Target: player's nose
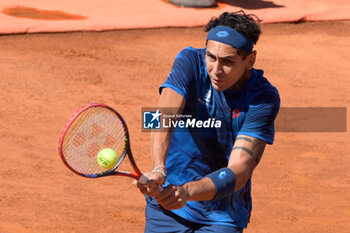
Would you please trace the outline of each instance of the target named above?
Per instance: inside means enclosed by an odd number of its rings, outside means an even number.
[[[217,76],[223,73],[223,65],[219,62],[217,61],[213,63],[213,67],[212,70],[213,74]]]

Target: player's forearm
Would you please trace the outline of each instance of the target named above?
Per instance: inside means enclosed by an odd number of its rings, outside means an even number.
[[[151,137],[151,143],[152,147],[151,150],[153,166],[156,167],[160,166],[165,165],[169,144],[172,133],[171,131],[167,131],[165,132],[152,132]]]
[[[183,185],[183,187],[187,192],[190,201],[202,201],[211,200],[215,197],[217,189],[213,181],[208,177],[204,177],[203,179],[196,181],[189,182]],[[224,187],[226,188],[224,189],[232,190],[231,192],[237,191],[243,187],[249,179],[251,175],[251,171],[248,167],[244,168],[245,167],[241,165],[239,169],[235,169],[236,170],[235,175],[235,183],[234,187],[231,183],[226,184],[231,186]],[[229,169],[234,170],[230,168],[229,168]]]
[[[256,138],[249,136],[243,135],[237,136],[237,138],[232,151],[231,154],[228,166],[236,175],[236,180],[235,191],[236,191],[244,187],[246,183],[249,179],[262,157],[266,144],[266,142]]]
[[[233,170],[236,176],[236,183],[234,189],[234,191],[237,191],[245,186],[246,182],[248,181],[252,174],[253,169],[247,165],[242,165],[239,167],[237,166],[230,169]]]
[[[151,141],[152,146],[151,150],[153,162],[154,167],[165,165],[166,159],[167,154],[171,137],[174,129],[172,128],[167,129],[163,129],[163,131],[156,131],[152,132],[151,138],[152,142]],[[182,113],[183,108],[185,104],[185,99],[180,94],[173,90],[169,88],[163,88],[158,104],[158,108],[161,110],[162,114],[165,114],[169,116],[175,116],[178,114]]]
[[[214,196],[216,191],[214,183],[208,177],[204,177],[203,179],[196,181],[189,182],[183,185],[183,187],[186,191],[189,198],[189,201],[199,201],[212,200]]]
[[[167,154],[168,152],[170,140],[172,136],[174,129],[172,128],[168,128],[166,129],[162,129],[162,131],[153,131],[151,134],[151,149],[152,159],[153,165],[154,167],[165,166]],[[166,114],[170,115],[174,115],[177,113],[167,112],[163,112]]]
[[[188,196],[188,200],[197,201],[219,199],[244,187],[251,176],[253,171],[260,160],[265,147],[266,143],[260,140],[245,136],[245,140],[243,140],[241,135],[233,150],[229,162],[228,167],[215,171],[204,178],[200,180],[187,183],[182,186],[186,191]],[[221,172],[224,172],[224,178],[220,178]]]

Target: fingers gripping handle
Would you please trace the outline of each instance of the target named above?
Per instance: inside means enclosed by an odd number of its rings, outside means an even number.
[[[143,184],[147,184],[149,180],[149,178],[144,174],[142,174],[139,179],[139,183]],[[158,186],[161,192],[162,190],[163,192],[163,190],[162,186]]]
[[[146,175],[142,174],[139,179],[139,183],[144,184],[148,184],[146,183],[150,180],[149,179]]]

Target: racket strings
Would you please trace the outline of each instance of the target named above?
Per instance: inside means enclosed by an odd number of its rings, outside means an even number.
[[[89,141],[96,141],[90,145],[89,144],[88,150],[90,150],[88,154],[86,155],[95,159],[89,161],[83,168],[85,169],[84,173],[90,174],[91,173],[98,173],[103,171],[104,169],[96,163],[96,157],[98,153],[99,150],[104,148],[103,144],[101,149],[101,143],[102,145],[104,139],[107,137],[105,133],[101,133],[103,132],[96,124],[96,122],[94,122],[92,126],[92,132],[90,133],[90,137]],[[119,148],[125,139],[123,137],[123,129],[122,124],[119,124],[117,128],[116,129],[114,124],[109,124],[111,123],[113,119],[108,119],[108,122],[105,118],[105,120],[99,122],[102,128],[105,129],[104,132],[115,132],[117,137],[114,142],[118,142],[120,143],[115,146],[111,146],[114,150],[118,151]],[[108,126],[112,126],[113,127],[108,127]],[[116,115],[112,115],[113,117]]]
[[[80,156],[81,159],[75,164],[74,164],[76,168],[77,169],[82,173],[86,174],[99,173],[103,171],[104,169],[97,164],[95,159],[97,154],[100,149],[102,149],[101,146],[104,135],[105,134],[101,134],[102,131],[96,124],[96,119],[92,119],[95,120],[91,127],[91,131],[89,134],[89,143],[87,143],[80,149],[82,149],[86,152],[86,156],[89,158],[94,158],[92,159],[88,159],[81,157]],[[115,147],[111,146],[113,149],[118,150],[119,144]],[[103,128],[104,126],[104,122],[100,122]],[[111,131],[110,127],[107,131]],[[121,130],[117,131],[118,132]]]
[[[62,150],[66,161],[70,167],[81,174],[90,175],[99,174],[108,170],[99,165],[97,161],[97,154],[101,149],[108,148],[115,150],[120,157],[117,163],[113,169],[117,167],[125,156],[126,141],[125,129],[123,123],[115,113],[107,108],[103,107],[93,107],[86,110],[80,115],[75,120],[70,127],[65,136]]]
[[[79,135],[83,134],[88,140],[84,144],[79,147],[74,147],[68,142],[69,147],[67,147],[67,153],[65,153],[67,162],[69,163],[72,168],[80,173],[86,174],[90,174],[89,170],[95,167],[92,167],[93,161],[90,159],[86,158],[86,154],[89,158],[93,152],[97,153],[99,147],[97,143],[89,139],[92,135],[97,134],[93,131],[95,122],[97,120],[96,115],[93,109],[89,109],[82,114],[76,119],[72,128],[71,134],[67,134],[67,140],[70,136],[74,137],[75,133]],[[103,169],[98,169],[101,171],[95,171],[100,173]],[[77,127],[80,126],[80,128]]]

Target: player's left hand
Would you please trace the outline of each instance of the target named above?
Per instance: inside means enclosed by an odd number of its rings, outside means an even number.
[[[162,184],[164,184],[166,178],[160,173],[158,172],[150,172],[142,174],[147,177],[148,180],[147,183],[143,183],[142,184],[141,179],[137,181],[135,180],[133,181],[133,185],[137,187],[140,191],[141,193],[150,196],[148,197],[152,197],[159,194],[163,189],[161,188]]]
[[[183,207],[189,199],[189,196],[187,190],[182,186],[172,185],[168,185],[170,186],[165,187],[163,191],[158,194],[155,198],[160,205],[164,208],[168,210],[170,210],[179,209]]]

